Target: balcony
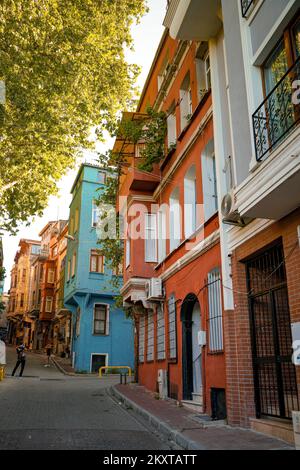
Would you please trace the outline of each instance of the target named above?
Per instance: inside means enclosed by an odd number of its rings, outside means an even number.
[[[300,57],[277,84],[253,115],[253,125],[256,159],[258,163],[249,176],[237,189],[235,196],[240,215],[244,217],[279,220],[287,215],[300,206],[300,125],[300,108],[298,84],[300,77]]]
[[[259,107],[253,115],[253,123],[256,157],[257,161],[260,162],[265,158],[300,121],[300,115],[299,98],[297,102],[295,101],[297,97],[295,93],[297,86],[296,81],[300,79],[300,57],[278,83]]]
[[[194,0],[169,0],[167,11],[163,25],[169,29],[171,37],[175,39],[206,41],[213,37],[215,37],[221,28],[222,24],[221,16],[219,13],[221,9],[221,0]]]
[[[251,10],[254,5],[255,1],[253,0],[241,0],[241,9],[243,18],[247,18],[248,17]]]
[[[40,260],[44,260],[48,258],[50,254],[50,253],[49,249],[41,249],[40,253],[39,254],[39,258]]]

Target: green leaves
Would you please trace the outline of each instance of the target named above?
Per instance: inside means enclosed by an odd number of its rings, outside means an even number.
[[[3,228],[14,231],[19,221],[26,221],[30,216],[41,213],[47,204],[48,196],[56,192],[56,183],[68,168],[72,167],[82,148],[90,148],[92,144],[89,139],[90,129],[96,127],[100,139],[104,129],[115,127],[117,112],[127,107],[133,98],[137,67],[126,64],[124,48],[132,45],[130,27],[133,21],[138,20],[145,11],[145,0],[84,0],[7,0],[0,5],[0,80],[4,80],[6,85],[6,102],[0,125],[0,206]],[[17,183],[2,192],[1,188],[10,183]]]

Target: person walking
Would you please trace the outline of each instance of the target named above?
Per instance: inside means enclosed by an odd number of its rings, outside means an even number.
[[[20,365],[21,365],[21,369],[20,372],[19,377],[22,377],[26,362],[25,345],[23,344],[16,348],[17,356],[17,361],[14,369],[12,373],[12,375],[13,377],[15,373]]]
[[[46,367],[50,367],[50,359],[52,351],[52,344],[50,343],[48,343],[45,348],[47,356],[47,362]]]

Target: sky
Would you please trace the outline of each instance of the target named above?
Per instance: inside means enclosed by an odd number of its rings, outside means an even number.
[[[47,223],[49,221],[60,219],[68,219],[69,213],[69,207],[71,200],[70,190],[77,173],[80,163],[79,161],[76,168],[68,172],[58,183],[59,192],[57,196],[53,196],[49,198],[48,206],[45,210],[42,217],[38,217],[31,221],[28,227],[24,225],[20,226],[17,236],[11,236],[5,233],[3,237],[4,259],[4,265],[7,274],[4,289],[8,292],[10,285],[10,271],[12,267],[15,255],[18,249],[19,240],[22,238],[39,239],[38,234]],[[149,12],[144,17],[139,24],[132,27],[132,34],[134,41],[134,51],[128,51],[127,56],[128,63],[137,63],[142,70],[137,83],[141,91],[147,77],[164,29],[162,25],[166,10],[166,0],[148,0]],[[112,147],[113,141],[108,138],[106,142],[97,146],[97,150],[104,151]],[[84,160],[92,163],[94,159],[93,155],[86,153]]]

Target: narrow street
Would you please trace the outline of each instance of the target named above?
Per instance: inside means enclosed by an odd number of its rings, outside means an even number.
[[[85,376],[73,377],[63,375],[53,366],[45,368],[46,356],[28,353],[26,365],[23,378],[15,377],[10,377],[15,361],[15,352],[13,348],[8,348],[7,369],[7,377],[0,384],[0,449],[31,449],[35,450],[42,449],[88,450],[93,449],[117,450],[115,449],[134,450],[142,449],[149,450],[169,450],[168,444],[164,443],[109,396],[107,389],[118,381],[118,377],[103,379]]]

